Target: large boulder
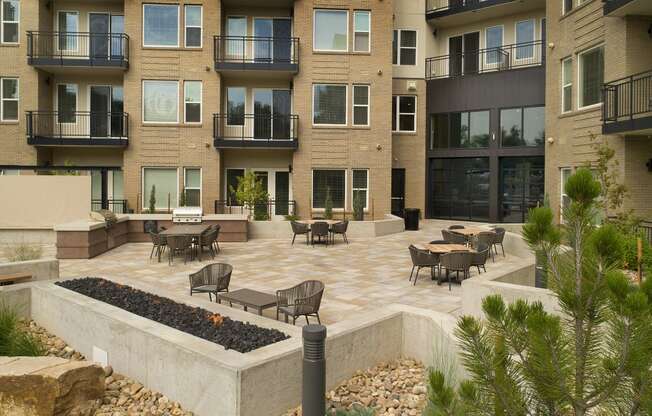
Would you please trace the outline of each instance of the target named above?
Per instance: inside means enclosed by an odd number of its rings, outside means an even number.
[[[4,416],[61,416],[82,412],[93,405],[94,401],[102,397],[105,389],[105,376],[102,368],[89,362],[81,361],[72,361],[55,357],[0,357],[0,413]]]

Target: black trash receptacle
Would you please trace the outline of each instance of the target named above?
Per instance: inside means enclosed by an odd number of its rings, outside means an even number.
[[[404,216],[405,230],[410,230],[414,231],[419,229],[419,220],[420,210],[416,208],[406,208],[404,211]]]

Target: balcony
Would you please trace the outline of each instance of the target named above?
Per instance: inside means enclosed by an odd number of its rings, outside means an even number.
[[[614,134],[647,135],[652,134],[652,71],[648,71],[607,83],[603,86],[603,134]]]
[[[298,148],[298,115],[289,115],[225,114],[213,114],[214,147],[221,149],[289,149],[294,150]]]
[[[545,63],[545,50],[542,41],[524,43],[508,45],[498,48],[479,49],[473,51],[430,58],[426,59],[426,80],[445,78],[449,78],[512,70],[529,67],[540,66]]]
[[[603,9],[604,16],[609,16],[624,17],[629,15],[642,16],[652,16],[652,1],[648,0],[603,0],[604,4]]]
[[[78,146],[123,147],[128,146],[128,128],[129,121],[128,114],[123,112],[98,112],[78,111],[68,112],[44,111],[29,111],[26,115],[27,144],[39,146]]]
[[[123,71],[128,68],[129,60],[129,38],[127,34],[120,33],[56,32],[38,32],[28,31],[27,36],[27,50],[28,64],[55,72],[59,68],[101,68],[106,70]]]
[[[546,5],[544,0],[529,0],[525,1],[521,0],[426,0],[426,19],[440,27],[450,27],[459,25],[468,24],[492,18],[497,18],[509,15],[528,12],[539,9],[544,10]]]
[[[269,72],[291,75],[298,73],[299,69],[299,38],[264,37],[250,36],[214,36],[214,55],[216,71],[224,73],[233,72],[239,76],[244,71]]]

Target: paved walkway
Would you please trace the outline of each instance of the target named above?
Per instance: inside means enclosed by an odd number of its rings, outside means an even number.
[[[301,238],[292,247],[289,240],[252,240],[246,243],[221,243],[222,251],[214,261],[226,262],[234,266],[230,289],[248,288],[273,293],[276,289],[287,288],[309,278],[324,281],[326,288],[320,313],[323,323],[331,323],[348,318],[359,312],[391,303],[401,303],[448,313],[457,314],[461,306],[460,298],[461,287],[454,284],[451,292],[446,284],[440,286],[429,278],[429,272],[423,269],[416,287],[408,282],[411,264],[408,246],[412,243],[422,243],[441,238],[440,230],[444,223],[437,221],[425,221],[421,230],[371,239],[351,239],[348,246],[338,238],[336,246],[306,246]],[[60,273],[63,278],[92,276],[112,279],[127,283],[134,281],[164,289],[174,298],[174,293],[188,293],[188,274],[197,270],[212,260],[196,261],[184,265],[182,257],[176,258],[173,266],[168,266],[167,257],[161,263],[149,258],[151,243],[129,243],[90,260],[61,260]],[[496,263],[488,262],[488,270],[499,268],[505,260],[497,256]],[[274,317],[274,310],[266,310],[265,316]],[[478,272],[472,270],[472,277]]]

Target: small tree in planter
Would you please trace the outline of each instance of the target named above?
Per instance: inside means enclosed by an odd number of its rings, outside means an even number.
[[[327,187],[326,190],[325,200],[324,207],[324,218],[327,219],[332,219],[333,217],[333,202],[330,187]]]
[[[257,220],[256,215],[256,207],[257,205],[266,203],[269,197],[267,192],[264,187],[262,181],[257,177],[253,171],[247,171],[243,177],[238,178],[238,182],[237,189],[231,188],[231,192],[235,193],[237,201],[243,204],[249,212],[249,217],[254,212],[254,219]]]
[[[353,216],[355,221],[364,221],[364,208],[365,202],[359,192],[354,192],[353,199]]]
[[[155,185],[152,185],[151,192],[150,190],[149,207],[149,213],[154,213],[156,210],[156,190]]]

